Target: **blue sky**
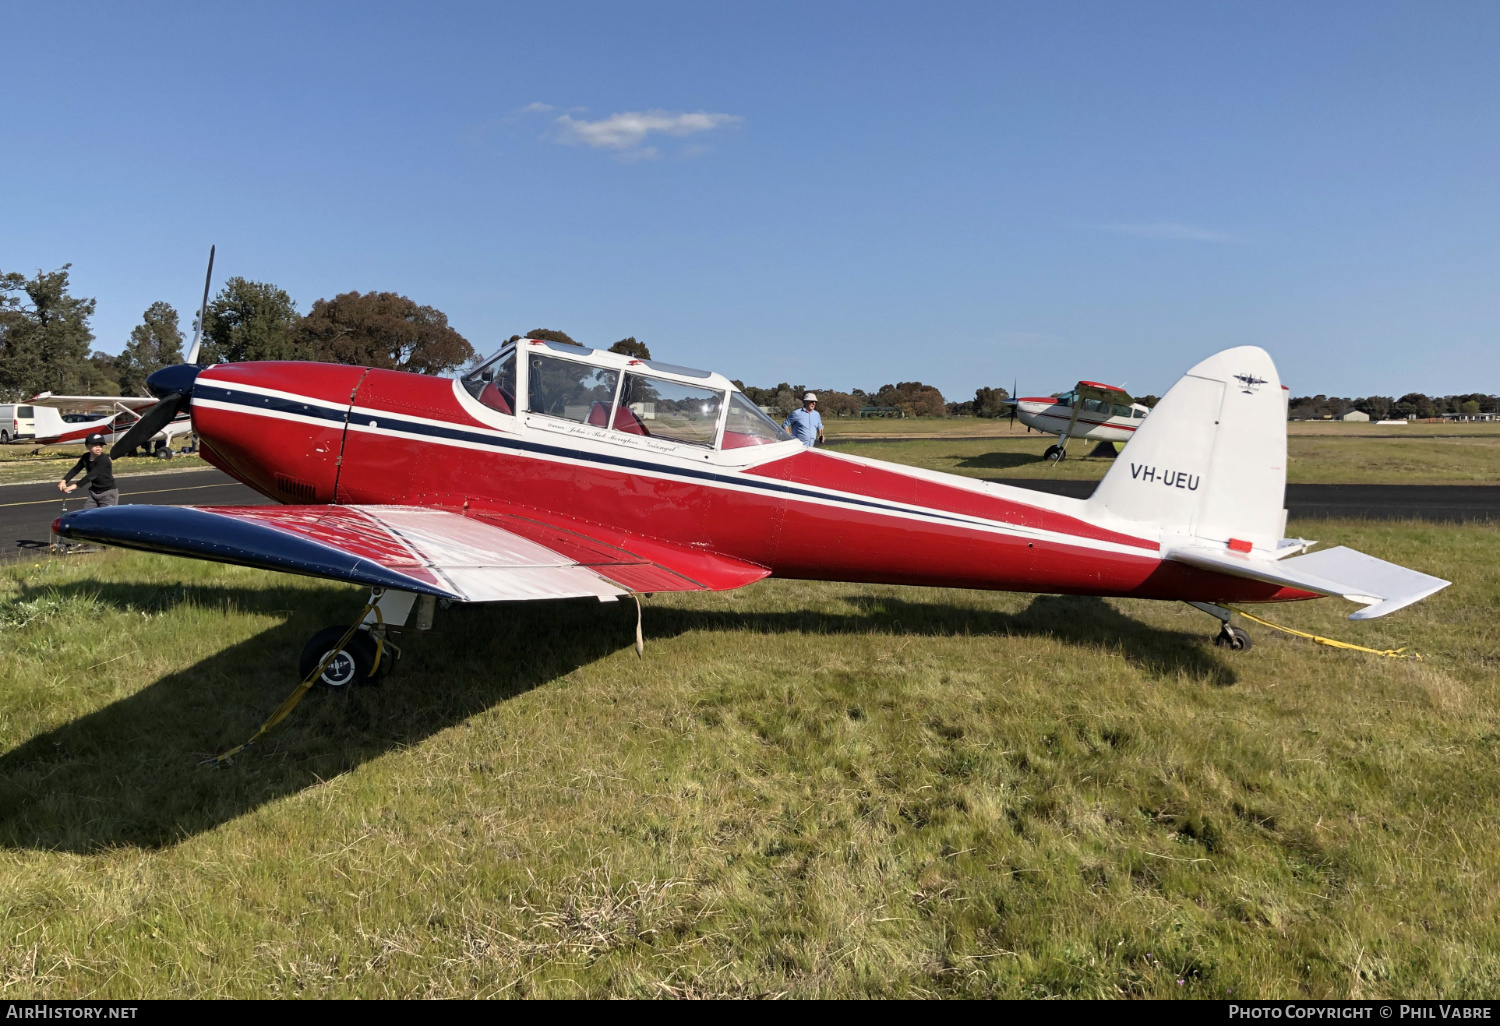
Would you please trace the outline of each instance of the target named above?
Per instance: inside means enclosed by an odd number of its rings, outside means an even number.
[[[1266,346],[1294,393],[1500,392],[1500,7],[1492,3],[552,4],[8,4],[0,80],[0,269],[30,272],[72,261],[76,293],[98,297],[97,347],[116,352],[151,301],[195,309],[209,243],[218,245],[217,281],[235,274],[284,286],[300,305],[346,290],[394,290],[438,307],[482,351],[518,330],[557,327],[594,346],[635,334],[662,359],[714,368],[754,383],[797,382],[844,388],[919,378],[960,399],[981,383],[1052,392],[1086,376],[1158,393],[1196,360],[1230,344]]]

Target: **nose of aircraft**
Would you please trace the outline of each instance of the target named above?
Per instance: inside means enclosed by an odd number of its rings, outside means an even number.
[[[183,395],[190,394],[195,380],[203,368],[194,364],[175,364],[163,368],[148,376],[146,383],[147,390],[157,399],[163,399],[172,394]]]

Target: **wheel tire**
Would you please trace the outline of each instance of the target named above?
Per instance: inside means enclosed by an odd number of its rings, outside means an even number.
[[[1044,458],[1049,461],[1057,462],[1065,458],[1065,451],[1059,445],[1052,445],[1044,452]]]
[[[172,458],[173,454],[171,450],[167,448],[162,448],[154,451],[154,458],[161,460],[169,460]]]
[[[9,444],[11,440],[10,435],[8,431],[0,431],[0,444]]]
[[[374,678],[372,671],[376,654],[376,643],[367,631],[357,630],[348,643],[330,663],[316,681],[315,685],[335,690],[344,690],[352,686],[371,683]],[[303,680],[312,673],[348,630],[347,626],[331,626],[317,632],[304,647],[299,662],[299,671]],[[387,658],[382,659],[382,670],[387,667]]]
[[[1225,647],[1233,651],[1242,651],[1249,650],[1253,644],[1251,637],[1246,631],[1240,628],[1230,626],[1226,624],[1219,634],[1214,638],[1214,644],[1219,647]]]

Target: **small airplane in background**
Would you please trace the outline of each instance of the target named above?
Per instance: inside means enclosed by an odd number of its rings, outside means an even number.
[[[1080,438],[1105,442],[1129,442],[1151,409],[1136,402],[1123,388],[1090,381],[1079,381],[1072,392],[1057,396],[1016,398],[1008,401],[1016,417],[1029,427],[1044,433],[1058,435],[1058,443],[1048,448],[1044,454],[1046,459],[1056,461],[1065,459],[1068,438]]]
[[[59,396],[44,392],[26,401],[35,407],[35,433],[32,441],[40,445],[62,444],[81,441],[94,432],[102,433],[112,444],[122,439],[146,411],[158,404],[158,400],[152,397],[90,396]],[[191,417],[184,413],[171,420],[152,436],[139,442],[159,454],[170,454],[179,439],[192,434]]]

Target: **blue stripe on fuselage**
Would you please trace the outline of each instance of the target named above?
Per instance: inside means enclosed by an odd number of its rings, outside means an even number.
[[[368,415],[377,421],[377,430],[474,443],[500,449],[511,449],[541,455],[585,461],[628,470],[647,471],[720,484],[731,484],[817,500],[841,502],[883,512],[909,514],[913,512],[962,526],[990,523],[1013,527],[1021,526],[1003,521],[988,521],[983,518],[952,515],[926,507],[907,508],[876,500],[825,493],[739,472],[717,472],[679,467],[549,445],[469,430],[456,426],[431,424],[407,420],[384,410]],[[319,405],[317,401],[292,400],[238,390],[220,388],[201,381],[194,389],[194,397],[241,405],[257,411],[290,413],[344,423],[349,408]]]

